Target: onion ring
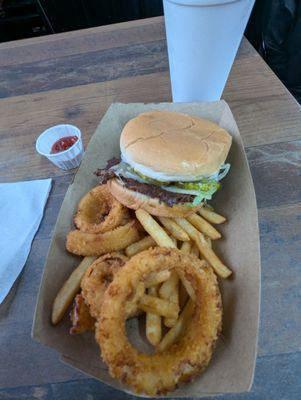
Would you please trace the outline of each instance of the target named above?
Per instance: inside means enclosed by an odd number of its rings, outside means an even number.
[[[135,256],[121,269],[117,272],[112,282],[105,293],[100,318],[95,326],[96,339],[100,347],[103,360],[108,365],[111,376],[118,379],[133,388],[136,392],[151,396],[162,394],[174,389],[181,383],[190,380],[205,369],[211,358],[213,348],[221,330],[222,316],[222,308],[221,297],[216,277],[211,267],[203,264],[197,258],[176,249],[158,247],[140,253]],[[124,305],[130,293],[144,278],[148,273],[167,269],[171,272],[175,268],[181,268],[193,287],[196,295],[196,301],[192,317],[183,336],[166,350],[152,354],[141,353],[133,347],[127,338],[125,324],[126,314]]]
[[[95,324],[95,319],[91,315],[88,307],[82,295],[83,294],[77,294],[74,300],[72,309],[70,314],[70,318],[72,323],[72,327],[70,329],[70,334],[76,334],[83,333],[87,331],[93,331]]]
[[[100,316],[100,310],[103,300],[104,294],[107,288],[112,281],[115,274],[126,263],[128,259],[127,257],[118,253],[110,253],[96,259],[90,266],[85,273],[81,281],[82,295],[89,309],[90,314],[96,319]]]
[[[124,225],[103,233],[87,233],[77,230],[70,231],[67,236],[66,247],[68,251],[76,255],[89,256],[99,256],[110,252],[122,250],[131,244],[139,240],[140,236],[138,224],[135,220],[133,220]]]
[[[125,207],[113,197],[108,189],[107,185],[100,185],[91,190],[80,200],[77,212],[74,218],[74,222],[77,228],[84,232],[91,233],[102,233],[111,230],[120,225],[129,214],[128,209]]]

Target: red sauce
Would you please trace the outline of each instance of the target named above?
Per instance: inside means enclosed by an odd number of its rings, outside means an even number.
[[[61,152],[66,150],[72,146],[73,146],[73,144],[77,142],[78,138],[77,136],[67,136],[62,138],[61,138],[55,142],[52,146],[51,150],[51,154],[53,154]]]

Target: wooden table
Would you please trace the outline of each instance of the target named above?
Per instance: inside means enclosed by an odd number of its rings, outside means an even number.
[[[102,116],[112,102],[158,102],[171,100],[164,28],[161,18],[150,19],[8,43],[0,44],[0,182],[52,177],[54,183],[42,223],[33,243],[31,252],[23,272],[0,309],[0,399],[99,399],[103,398],[128,399],[133,397],[112,389],[59,362],[55,352],[32,341],[30,335],[33,314],[41,275],[52,232],[62,200],[74,173],[59,170],[35,152],[35,138],[48,126],[60,123],[70,123],[80,126],[86,145]],[[301,121],[300,107],[247,41],[243,40],[223,97],[230,104],[242,134],[255,184],[260,220],[262,267],[261,323],[255,381],[252,391],[248,394],[223,396],[218,399],[300,399],[301,393],[300,371],[301,367],[301,299],[300,295],[301,279]]]

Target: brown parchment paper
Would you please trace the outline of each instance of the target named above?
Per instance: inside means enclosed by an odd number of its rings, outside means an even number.
[[[97,184],[97,178],[92,174],[97,168],[105,166],[107,160],[114,156],[119,156],[119,137],[122,129],[126,122],[140,113],[154,109],[162,109],[183,112],[212,120],[228,131],[234,137],[228,160],[231,164],[231,169],[228,175],[222,182],[222,188],[216,195],[213,203],[217,211],[228,217],[228,222],[218,227],[224,237],[214,245],[215,250],[234,272],[233,278],[220,282],[223,300],[223,333],[211,362],[205,372],[193,382],[181,387],[166,397],[202,397],[209,394],[217,393],[249,391],[252,384],[256,359],[260,298],[260,259],[257,208],[253,184],[239,131],[229,107],[224,101],[206,103],[112,104],[101,121],[89,143],[82,163],[74,179],[67,192],[58,217],[46,262],[37,303],[32,334],[34,339],[58,351],[61,355],[62,360],[105,383],[122,390],[130,391],[109,376],[106,366],[100,359],[100,352],[92,334],[69,336],[69,316],[57,326],[52,326],[50,320],[52,303],[58,291],[73,269],[79,264],[80,258],[67,253],[65,249],[65,240],[67,232],[73,228],[72,220],[79,199],[91,188]]]

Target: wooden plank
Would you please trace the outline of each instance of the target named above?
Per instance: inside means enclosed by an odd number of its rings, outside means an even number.
[[[66,380],[80,380],[85,377],[82,373],[66,365],[62,364],[56,352],[31,340],[31,330],[32,320],[27,320],[22,323],[18,321],[14,323],[6,323],[5,328],[1,326],[0,336],[0,340],[2,348],[1,355],[2,362],[0,368],[0,397],[5,388],[37,384],[45,384],[49,382],[60,382]],[[40,397],[33,396],[27,399],[35,399]],[[3,399],[12,399],[9,397],[1,397]],[[15,400],[23,397],[14,397]]]
[[[97,27],[44,36],[22,40],[0,43],[0,51],[1,53],[0,66],[6,66],[40,61],[55,58],[64,57],[72,55],[126,46],[138,43],[140,44],[158,40],[165,40],[165,29],[163,17],[145,18],[144,19]],[[239,50],[239,58],[247,55],[258,56],[256,52],[244,38]]]
[[[300,222],[301,218],[301,202],[294,205],[260,209],[259,214],[261,246],[262,274],[262,289],[260,329],[258,354],[273,354],[298,351],[301,347],[301,299],[300,295],[301,279],[300,269],[301,261],[301,226]]]
[[[289,140],[300,139],[301,135],[301,110],[300,106],[282,83],[276,76],[270,68],[256,52],[252,47],[249,42],[244,41],[243,45],[245,53],[249,53],[249,57],[237,57],[231,71],[223,96],[229,103],[236,119],[241,132],[246,146],[252,146]]]
[[[284,94],[289,95],[288,91],[282,83],[273,72],[248,41],[245,38],[242,42],[238,53],[233,64],[225,90],[227,94],[232,101],[248,100],[251,101],[255,98]]]
[[[298,400],[300,399],[301,386],[299,376],[299,372],[301,368],[301,352],[293,354],[284,354],[259,358],[256,367],[254,384],[251,391],[244,393],[213,396],[206,398],[208,400],[259,400],[265,399]],[[133,396],[117,390],[103,384],[95,379],[86,378],[74,381],[70,379],[61,382],[46,384],[40,384],[2,389],[0,391],[1,398],[6,399],[19,399],[24,398],[29,399],[50,400],[55,398],[56,400],[102,399],[127,400],[133,399]]]
[[[301,365],[301,352],[294,354],[289,354],[266,357],[259,357],[256,368],[254,382],[251,392],[224,395],[220,394],[207,397],[203,400],[261,400],[265,399],[298,400],[300,399],[301,382],[299,376],[299,372]],[[102,393],[104,398],[113,398],[116,400],[129,400],[134,398],[122,392],[118,391],[95,380],[90,379],[79,382],[66,382],[51,385],[54,396],[57,400],[67,399],[68,395],[73,397],[78,395],[79,399],[86,395],[92,398],[97,398],[98,394]]]
[[[229,104],[236,120],[243,138],[244,145],[247,147],[295,140],[301,138],[301,117],[300,106],[292,99],[290,94],[288,95],[277,95],[258,98],[254,98],[249,101],[233,101],[225,95],[225,100],[229,99]]]
[[[0,333],[4,335],[0,341],[3,345],[4,341],[8,341],[11,340],[11,331],[8,335],[9,326],[18,322],[21,324],[32,319],[36,301],[36,297],[39,289],[40,279],[43,269],[45,260],[50,242],[50,239],[33,240],[32,248],[23,271],[15,284],[17,296],[11,297],[7,297],[1,305],[0,312]],[[0,378],[4,375],[1,370]],[[9,311],[7,314],[4,310]],[[2,353],[0,357],[4,357]]]
[[[32,62],[25,64],[0,67],[0,97],[4,97],[15,96],[75,86],[112,80],[130,76],[145,75],[153,72],[166,71],[168,67],[166,54],[165,41],[154,41],[156,42],[133,44],[133,45],[100,51],[88,52],[81,54],[71,55],[67,57],[55,58],[38,62]]]
[[[0,117],[1,121],[0,136],[1,155],[0,164],[0,181],[12,181],[67,174],[55,167],[47,160],[36,154],[34,144],[37,137],[45,128],[60,123],[71,123],[77,125],[82,131],[85,145],[87,144],[97,125],[104,113],[112,102],[151,102],[170,101],[170,88],[166,73],[156,73],[143,76],[93,84],[17,97],[0,100]],[[231,102],[231,98],[226,96],[235,115],[246,147],[267,143],[276,143],[299,138],[301,129],[301,113],[291,106],[296,104],[288,102],[286,97],[282,95],[278,96],[274,95],[257,101]],[[255,151],[249,155],[252,162],[252,155]]]
[[[66,191],[68,187],[72,182],[73,178],[73,173],[68,175],[64,175],[53,179],[51,192],[46,205],[43,218],[41,224],[35,237],[35,240],[49,240],[51,239],[54,228],[62,202],[65,196]]]
[[[0,43],[0,50],[14,48],[23,47],[29,45],[35,45],[39,43],[43,43],[45,45],[50,42],[61,42],[66,39],[73,39],[78,40],[79,36],[91,36],[92,34],[97,36],[100,33],[105,33],[113,32],[121,30],[131,29],[139,27],[143,27],[143,29],[148,29],[148,26],[155,26],[157,30],[159,25],[163,24],[163,17],[161,16],[156,17],[141,19],[106,25],[71,31],[47,35],[19,40],[12,41]]]
[[[136,43],[144,43],[152,41],[165,39],[165,30],[162,17],[153,18],[103,26],[51,35],[21,40],[2,43],[0,45],[0,66],[5,66],[35,62],[78,54],[102,50],[130,45]]]
[[[271,144],[247,149],[247,154],[254,182],[257,199],[258,207],[271,207],[286,204],[293,204],[301,201],[301,140],[297,141]]]
[[[67,379],[77,379],[84,376],[75,370],[60,363],[58,356],[56,352],[46,347],[39,344],[31,339],[31,332],[32,320],[42,272],[50,240],[34,240],[31,251],[23,271],[21,275],[13,287],[13,296],[8,295],[4,302],[0,306],[0,339],[1,347],[0,380],[0,388],[32,384],[37,382],[42,383]]]
[[[0,66],[0,75],[2,79],[0,83],[0,97],[7,97],[39,92],[117,79],[123,77],[134,76],[168,70],[168,64],[165,39],[139,43],[94,51],[82,53],[80,47],[76,54],[50,58],[42,61],[32,60],[8,66]],[[249,101],[282,94],[288,97],[288,92],[246,40],[244,40],[233,67],[224,96],[234,101]]]
[[[64,172],[55,167],[46,159],[38,155],[35,150],[35,141],[41,131],[52,125],[66,122],[77,125],[82,131],[84,143],[87,144],[102,116],[112,102],[142,102],[147,101],[151,102],[168,101],[170,90],[166,75],[154,74],[147,76],[147,80],[143,77],[137,77],[133,80],[128,78],[116,81],[106,82],[95,85],[89,85],[73,88],[8,99],[0,100],[0,117],[1,121],[0,136],[1,155],[0,164],[0,181],[15,181],[23,179],[34,179],[40,177],[65,175],[71,172]],[[160,87],[160,91],[154,90],[154,82]],[[13,106],[14,114],[11,112]],[[162,92],[167,94],[162,96]]]

